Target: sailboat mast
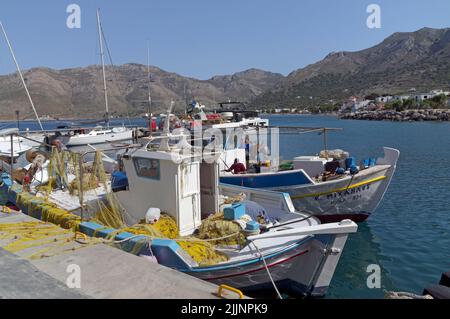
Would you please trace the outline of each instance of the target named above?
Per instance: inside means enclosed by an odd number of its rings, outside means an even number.
[[[104,91],[106,115],[106,122],[108,128],[109,126],[109,110],[108,99],[107,88],[106,79],[105,64],[104,57],[103,40],[103,36],[100,19],[100,11],[101,10],[97,9],[97,22],[99,38],[100,53],[101,57],[102,69],[103,77]]]
[[[32,99],[25,81],[19,65],[13,50],[5,29],[1,21],[0,20],[0,25],[11,54],[16,66],[18,74],[19,74],[21,80],[24,87],[29,100],[35,115],[41,130],[43,131],[44,130],[41,122],[36,110],[34,103]]]
[[[147,71],[148,89],[148,113],[151,120],[152,115],[151,112],[151,101],[152,103],[151,96],[151,91],[150,86],[151,82],[150,75],[150,45],[148,41],[147,46]]]

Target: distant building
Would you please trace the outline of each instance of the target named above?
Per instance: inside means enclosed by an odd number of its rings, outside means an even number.
[[[366,108],[369,104],[373,102],[374,101],[368,100],[364,100],[356,98],[358,97],[353,96],[351,97],[345,101],[341,108],[341,112],[349,111],[354,112]]]
[[[394,98],[393,96],[382,96],[377,98],[376,97],[376,102],[379,103],[387,103],[395,99]]]
[[[412,98],[411,97],[410,95],[398,95],[400,96],[395,96],[394,95],[393,100],[403,102]]]

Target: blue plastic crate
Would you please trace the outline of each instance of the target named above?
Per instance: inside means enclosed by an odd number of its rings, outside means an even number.
[[[226,207],[224,210],[224,219],[230,221],[237,220],[244,216],[246,212],[244,204],[235,204],[230,207]]]

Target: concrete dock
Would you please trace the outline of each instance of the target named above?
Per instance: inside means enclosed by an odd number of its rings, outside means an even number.
[[[5,250],[15,239],[0,239],[0,299],[32,298],[45,299],[61,298],[65,299],[70,298],[82,299],[86,298],[143,299],[206,299],[217,298],[218,286],[165,267],[141,257],[133,255],[101,243],[86,246],[69,239],[75,235],[68,233],[54,236],[49,235],[43,243],[11,253]],[[0,213],[0,226],[28,222],[38,222],[37,220],[21,213],[13,212],[9,214]],[[80,270],[80,288],[68,288],[66,282],[73,273],[67,270],[69,265],[78,265]],[[62,237],[66,242],[56,247],[53,241],[61,240]]]

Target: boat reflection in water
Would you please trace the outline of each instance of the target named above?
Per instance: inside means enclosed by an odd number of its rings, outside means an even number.
[[[381,254],[381,249],[371,229],[369,224],[366,222],[359,224],[358,232],[350,235],[347,242],[345,251],[343,253],[328,291],[327,298],[335,299],[338,298],[383,298],[386,291],[392,291],[396,289],[389,277],[389,273],[382,267],[387,258]],[[367,268],[372,265],[376,265],[380,267],[381,272],[380,283],[382,288],[369,288],[367,282],[374,283],[373,279],[374,270],[369,268],[369,273]]]

